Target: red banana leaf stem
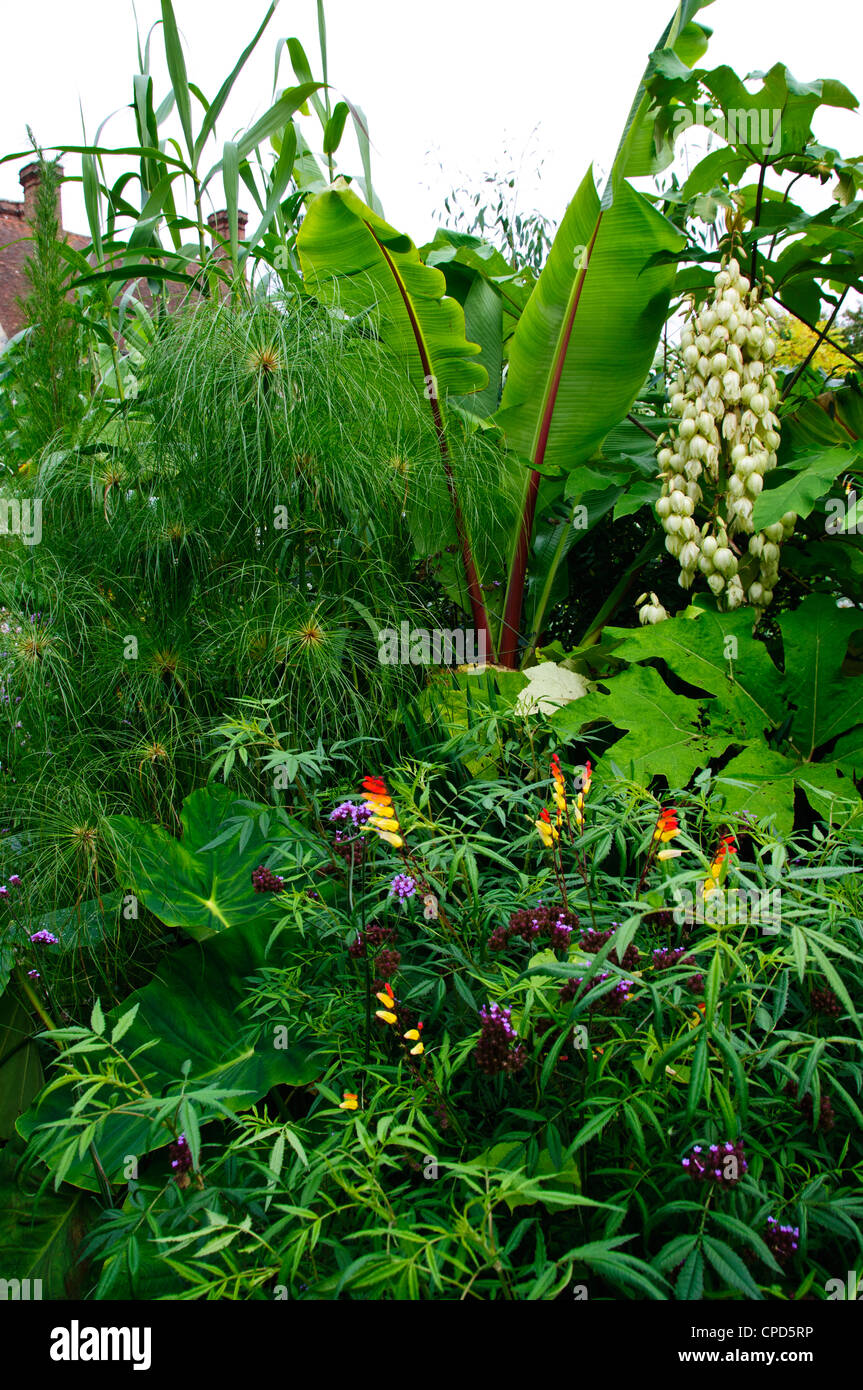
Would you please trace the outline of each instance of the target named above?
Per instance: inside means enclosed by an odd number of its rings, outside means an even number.
[[[494,646],[483,595],[457,490],[443,418],[436,392],[435,380],[425,342],[412,306],[385,246],[380,241],[373,229],[369,227],[392,273],[394,282],[397,286],[412,328],[428,390],[428,397],[451,505],[455,529],[462,558],[474,626],[477,634],[482,633],[488,660],[495,662]]]
[[[534,469],[529,476],[517,540],[511,564],[501,637],[500,664],[511,669],[517,667],[518,643],[530,547],[534,526],[537,498],[542,474],[538,471],[543,464],[567,353],[585,278],[603,215],[600,211],[574,287],[562,332],[558,342],[552,374],[547,393],[533,456]]]

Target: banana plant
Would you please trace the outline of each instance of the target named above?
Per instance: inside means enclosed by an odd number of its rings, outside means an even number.
[[[489,651],[493,652],[491,628],[457,483],[447,432],[446,398],[480,391],[488,385],[488,372],[471,358],[480,355],[480,346],[466,340],[464,312],[457,301],[445,295],[446,282],[442,271],[423,263],[414,244],[365,204],[341,179],[333,187],[315,197],[309,206],[296,242],[307,289],[323,301],[354,315],[371,309],[380,341],[405,367],[408,375],[427,401],[451,508],[474,625]]]
[[[674,277],[668,265],[651,263],[656,253],[680,248],[683,239],[674,227],[628,184],[627,178],[660,171],[674,156],[670,141],[655,141],[656,115],[645,83],[651,70],[649,64],[632,106],[601,200],[589,171],[567,211],[541,275],[512,338],[507,378],[497,419],[513,454],[527,465],[520,519],[512,543],[499,651],[500,663],[513,669],[518,662],[525,589],[541,479],[547,474],[568,473],[590,458],[612,427],[627,415],[649,370],[666,314]],[[682,62],[695,62],[706,46],[706,34],[693,16],[711,0],[681,0],[656,49],[673,48]],[[529,659],[536,644],[555,570],[566,550],[562,542],[555,552],[533,620],[524,659]]]

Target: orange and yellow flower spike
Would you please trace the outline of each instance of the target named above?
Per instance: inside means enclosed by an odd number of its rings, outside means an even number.
[[[400,832],[400,825],[394,810],[392,799],[383,780],[376,776],[368,776],[363,779],[363,789],[365,794],[364,809],[370,813],[367,824],[381,839],[396,849],[401,849],[405,844]]]
[[[547,809],[544,808],[540,813],[539,819],[535,821],[535,825],[539,833],[545,848],[552,848],[556,840],[559,840],[559,833],[556,827],[551,824],[550,815]]]
[[[708,876],[704,881],[703,894],[705,898],[715,891],[724,879],[728,866],[727,862],[731,854],[736,853],[736,846],[733,836],[728,835],[722,838],[708,872]]]
[[[671,807],[661,809],[653,836],[654,840],[664,844],[676,837],[679,833],[679,826],[676,808]]]

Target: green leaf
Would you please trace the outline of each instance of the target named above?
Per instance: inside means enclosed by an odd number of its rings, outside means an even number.
[[[194,150],[194,140],[192,128],[191,100],[185,62],[173,8],[172,0],[161,0],[166,62],[187,147],[191,158]]]
[[[675,1285],[675,1298],[682,1301],[700,1301],[703,1294],[704,1259],[701,1250],[697,1247],[691,1250],[684,1263]]]
[[[185,1092],[217,1088],[241,1092],[222,1101],[229,1112],[245,1109],[277,1085],[305,1086],[316,1077],[326,1064],[302,1041],[285,1048],[276,1046],[273,1031],[254,1019],[248,980],[266,964],[278,965],[278,954],[266,955],[267,931],[251,920],[224,934],[178,951],[160,962],[158,978],[134,993],[106,1017],[110,1027],[125,1023],[122,1051],[126,1057],[148,1044],[135,1060],[135,1067],[153,1096],[179,1090],[185,1062],[191,1059]],[[96,1112],[95,1148],[111,1182],[122,1182],[128,1156],[140,1156],[171,1143],[171,1135],[163,1126],[155,1127],[126,1091],[113,1090],[109,1081],[99,1095],[100,1106],[110,1104],[110,1110]],[[18,1121],[18,1132],[37,1146],[41,1158],[73,1185],[98,1191],[98,1183],[89,1154],[80,1160],[70,1149],[70,1132],[61,1127],[75,1098],[71,1088],[49,1086]],[[221,1112],[204,1113],[200,1098],[195,1102],[201,1126]],[[48,1134],[39,1127],[50,1123],[56,1127]]]
[[[762,1294],[742,1260],[727,1244],[713,1237],[705,1236],[703,1242],[703,1249],[708,1259],[723,1281],[725,1285],[741,1293],[746,1297],[758,1300],[762,1300]]]
[[[92,1031],[101,1037],[105,1032],[105,1018],[99,1001],[96,999],[91,1013],[90,1026]]]
[[[708,1058],[708,1039],[707,1034],[703,1032],[700,1037],[696,1046],[692,1064],[686,1102],[686,1117],[689,1121],[694,1115],[698,1107],[704,1087],[707,1072]]]
[[[853,446],[813,450],[783,465],[783,471],[792,466],[795,471],[791,476],[771,486],[772,478],[756,500],[753,512],[753,525],[757,531],[779,521],[786,512],[793,511],[801,518],[808,517],[818,501],[830,488],[835,479],[842,474],[854,470],[860,455],[859,449]]]
[[[33,1040],[34,1022],[23,1002],[12,989],[0,999],[0,1139],[7,1141],[13,1136],[16,1119],[26,1109],[43,1083],[43,1074],[38,1045]]]
[[[724,749],[728,741],[727,736],[711,737],[705,731],[696,703],[687,697],[672,693],[656,671],[649,666],[633,666],[604,683],[609,693],[592,693],[568,704],[549,717],[563,740],[575,740],[586,725],[602,720],[628,732],[613,746],[614,762],[642,785],[648,785],[654,775],[666,775],[671,786],[684,787],[694,772],[710,764]],[[611,774],[601,761],[596,768],[599,781]]]
[[[0,1163],[0,1269],[5,1280],[31,1280],[30,1298],[39,1297],[31,1281],[42,1280],[41,1297],[46,1300],[84,1299],[88,1286],[86,1271],[81,1262],[80,1247],[87,1228],[99,1214],[99,1207],[85,1193],[64,1191],[58,1194],[49,1189],[37,1194],[31,1181],[15,1177],[12,1151],[7,1151]]]
[[[536,466],[568,471],[592,456],[606,435],[630,410],[649,370],[663,324],[674,275],[673,265],[647,265],[657,251],[681,249],[679,232],[628,184],[622,185],[612,207],[602,214],[593,176],[590,170],[569,206],[553,244],[547,262],[511,339],[507,379],[497,420],[503,428],[510,449]]]
[[[349,111],[347,103],[340,100],[336,105],[325,127],[322,146],[324,154],[331,155],[337,150],[342,138],[346,121]]]
[[[262,924],[276,922],[281,910],[273,897],[255,893],[250,876],[269,851],[256,820],[250,818],[248,843],[241,849],[235,840],[206,850],[237,803],[235,795],[225,786],[212,784],[187,796],[181,815],[182,837],[176,840],[161,827],[147,826],[128,816],[109,817],[108,826],[114,836],[119,867],[128,884],[154,914],[167,926],[182,928],[198,941],[252,918]]]
[[[464,312],[456,301],[445,296],[446,283],[442,271],[423,265],[414,244],[371,210],[339,179],[333,188],[317,195],[309,204],[296,244],[309,291],[353,316],[368,309],[385,347],[404,367],[420,392],[436,391],[439,396],[469,394],[488,385],[485,370],[471,360],[481,349],[464,337]]]

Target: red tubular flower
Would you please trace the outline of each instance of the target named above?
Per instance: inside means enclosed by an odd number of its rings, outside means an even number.
[[[675,837],[679,832],[679,825],[676,808],[671,807],[661,809],[654,833],[654,840],[666,843]]]

